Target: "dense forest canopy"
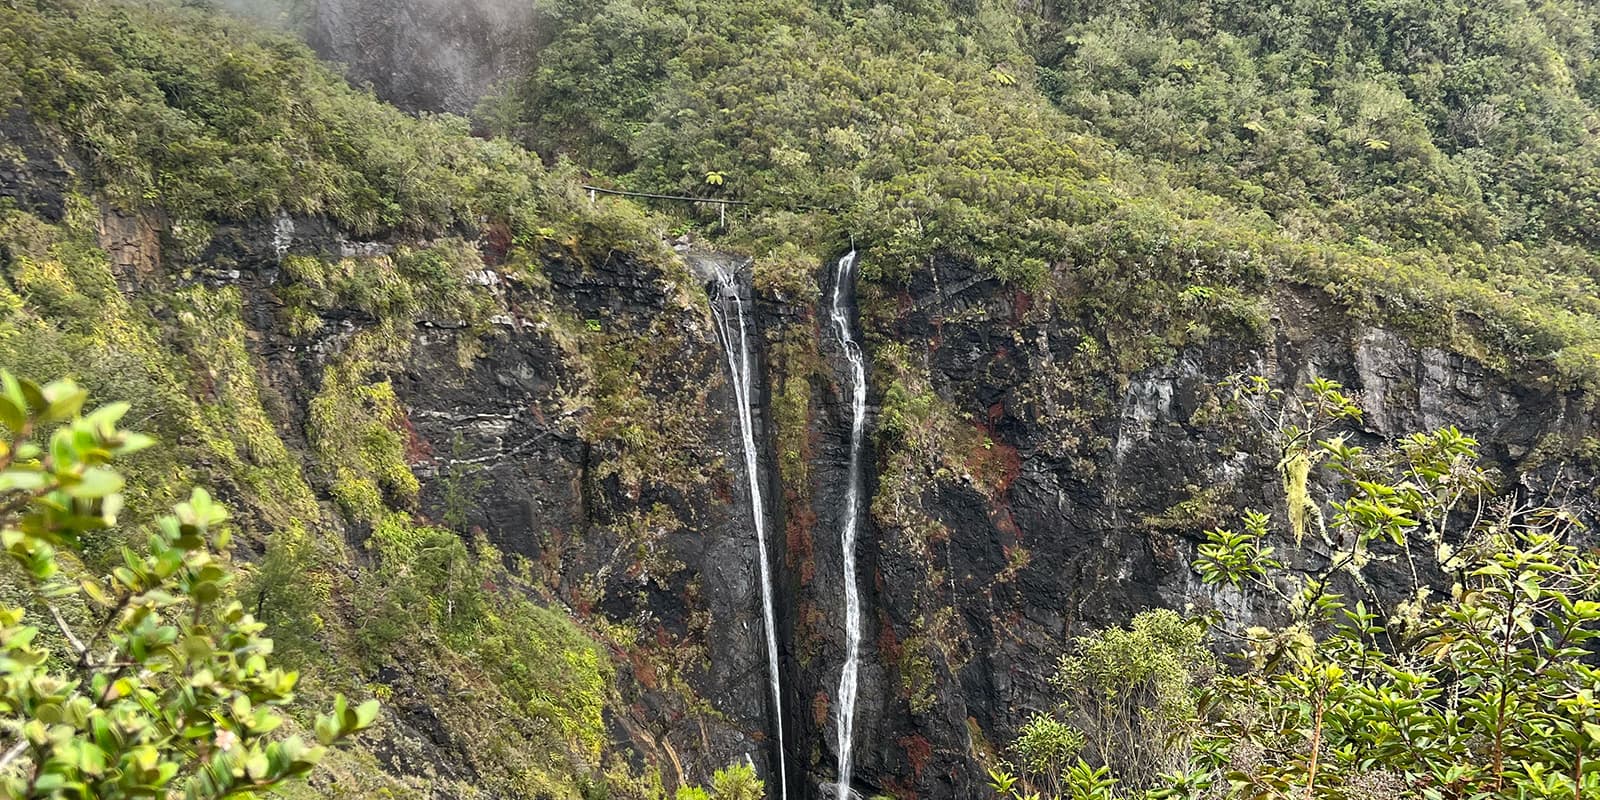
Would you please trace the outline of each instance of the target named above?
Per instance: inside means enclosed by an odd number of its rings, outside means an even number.
[[[1323,213],[1299,222],[1301,234],[1452,250],[1514,242],[1593,248],[1596,230],[1596,106],[1600,85],[1596,64],[1596,11],[1584,3],[1310,2],[1304,3],[1064,4],[1038,43],[1040,89],[1065,112],[1123,147],[1172,165],[1184,181],[1268,211],[1286,228],[1295,229],[1295,216],[1321,209]]]
[[[820,225],[777,210],[758,214],[740,233],[758,243],[801,238],[836,244],[846,228],[868,243],[868,273],[901,278],[933,252],[958,252],[1034,289],[1072,275],[1084,286],[1112,285],[1142,312],[1173,305],[1189,286],[1260,293],[1272,279],[1316,285],[1371,315],[1448,338],[1496,360],[1553,370],[1567,380],[1592,380],[1595,346],[1589,332],[1600,265],[1594,250],[1600,207],[1595,8],[1579,2],[1060,3],[1032,9],[998,3],[734,4],[571,0],[541,6],[536,61],[524,79],[483,108],[488,123],[548,153],[564,153],[632,188],[754,200],[777,209],[806,204],[840,209],[837,221]],[[1149,264],[1143,285],[1128,285],[1135,263]],[[1209,271],[1186,268],[1199,252]]]

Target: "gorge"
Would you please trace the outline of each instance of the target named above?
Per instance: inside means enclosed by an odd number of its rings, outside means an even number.
[[[155,512],[202,484],[231,509],[236,595],[272,637],[274,662],[303,675],[285,731],[309,731],[334,694],[381,701],[378,721],[282,796],[675,800],[993,798],[992,775],[1030,721],[1060,707],[1057,667],[1079,637],[1163,608],[1243,631],[1282,616],[1270,591],[1205,581],[1194,566],[1214,532],[1257,510],[1274,522],[1264,540],[1292,575],[1316,575],[1338,556],[1314,536],[1293,536],[1282,444],[1239,419],[1229,378],[1255,375],[1290,399],[1319,377],[1339,381],[1364,412],[1314,436],[1387,453],[1416,433],[1454,425],[1472,437],[1505,493],[1526,497],[1558,487],[1588,514],[1600,468],[1595,396],[1600,382],[1599,15],[1585,4],[1284,2],[688,2],[561,0],[531,5],[394,0],[234,3],[25,0],[0,15],[0,367],[38,382],[69,374],[162,443],[127,460],[128,509],[114,539],[83,552],[84,568],[111,569]],[[1374,594],[1403,595],[1409,572],[1387,551],[1372,571]],[[1340,501],[1339,476],[1319,468],[1304,491]],[[753,796],[733,770],[748,764],[765,788]]]

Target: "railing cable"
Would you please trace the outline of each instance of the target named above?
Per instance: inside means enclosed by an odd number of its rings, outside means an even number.
[[[652,199],[683,201],[701,203],[710,203],[725,206],[731,205],[776,208],[784,208],[800,210],[838,212],[839,208],[804,204],[794,204],[760,203],[752,201],[736,200],[640,192],[612,189],[584,184],[582,188],[589,191],[592,203],[595,193]]]

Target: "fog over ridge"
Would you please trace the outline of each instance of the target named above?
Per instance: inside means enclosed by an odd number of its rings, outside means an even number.
[[[301,33],[321,57],[342,64],[355,85],[370,85],[379,97],[406,110],[469,114],[477,103],[496,83],[511,76],[530,37],[535,5],[529,0],[222,0],[222,5],[236,15]]]

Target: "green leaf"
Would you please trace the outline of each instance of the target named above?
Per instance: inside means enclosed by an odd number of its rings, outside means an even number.
[[[27,399],[21,387],[21,383],[14,374],[8,370],[0,371],[0,391],[3,391],[4,396],[13,406],[21,411],[25,416],[29,416]]]
[[[0,473],[0,492],[15,491],[36,491],[48,485],[53,478],[45,473],[37,470],[23,469],[10,469]]]
[[[88,397],[88,392],[69,381],[58,381],[47,386],[43,393],[47,403],[40,415],[41,421],[48,423],[53,422],[63,422],[71,419],[79,413]]]
[[[18,407],[16,403],[7,397],[0,396],[0,424],[2,424],[14,434],[20,433],[26,424],[28,417],[24,410]]]
[[[89,775],[98,776],[106,770],[106,754],[96,745],[86,742],[80,742],[78,746],[79,756],[79,769]]]
[[[267,756],[260,752],[253,752],[246,761],[245,769],[252,781],[260,782],[269,775],[269,764]]]
[[[339,723],[333,715],[323,715],[318,718],[315,724],[315,733],[319,742],[325,745],[331,744],[337,740],[341,732]]]
[[[131,407],[127,402],[119,401],[106,404],[98,407],[85,417],[85,421],[91,424],[94,428],[103,432],[108,432],[114,430],[115,425],[124,417]]]
[[[379,713],[380,705],[376,699],[372,699],[361,704],[356,710],[357,730],[364,729],[370,726],[376,719]]]
[[[113,450],[114,455],[123,456],[144,450],[156,444],[156,439],[147,435],[136,433],[124,433],[122,439],[122,443]]]
[[[94,467],[86,470],[76,483],[63,487],[68,495],[80,499],[99,499],[121,491],[125,484],[124,479],[115,471],[101,467]]]
[[[44,392],[39,386],[31,381],[24,379],[18,382],[21,393],[30,412],[35,415],[43,415],[48,409],[49,401]]]

